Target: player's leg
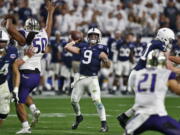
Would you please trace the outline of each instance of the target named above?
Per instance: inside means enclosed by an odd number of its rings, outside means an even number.
[[[79,71],[80,61],[73,61],[72,64],[72,69],[74,74],[73,77],[73,82],[71,84],[71,88],[73,88],[75,84],[79,79],[80,76]]]
[[[40,110],[38,109],[33,101],[32,97],[30,96],[28,96],[26,100],[26,105],[30,110],[32,114],[31,128],[32,127],[34,127],[38,122],[40,115]]]
[[[122,128],[126,128],[125,127],[127,123],[127,122],[130,118],[131,117],[134,115],[134,109],[133,108],[129,108],[127,111],[121,114],[117,117],[117,121],[118,120],[120,125],[121,125]]]
[[[10,92],[9,91],[7,82],[4,83],[0,85],[0,127],[3,123],[3,122],[7,117],[9,113],[10,109]]]
[[[25,106],[26,98],[27,97],[29,93],[29,89],[21,89],[21,91],[19,93],[19,99],[20,99],[19,103],[16,104],[16,112],[19,119],[22,125],[22,129],[15,133],[18,134],[27,133],[31,133],[30,124],[29,126],[28,118],[28,114],[27,114]]]
[[[175,120],[172,118],[168,116],[162,116],[156,115],[152,115],[148,120],[147,119],[143,125],[142,125],[136,130],[134,132],[135,135],[140,134],[148,130],[152,130],[160,132],[167,135],[180,135],[180,123],[179,123]]]
[[[79,80],[74,86],[74,87],[71,94],[71,104],[76,115],[76,119],[72,126],[72,129],[77,129],[79,124],[83,119],[83,117],[80,110],[80,106],[79,102],[84,90],[83,85],[83,80]]]
[[[112,92],[114,93],[119,89],[120,89],[121,86],[122,88],[121,83],[121,78],[123,70],[123,67],[120,61],[118,61],[116,65],[114,66],[116,66],[115,69],[115,75],[113,85]]]
[[[101,127],[100,132],[107,132],[108,130],[107,122],[106,119],[106,115],[105,108],[101,101],[100,90],[98,79],[98,77],[97,76],[89,78],[90,79],[89,84],[90,84],[89,87],[89,91],[91,94],[92,99],[96,107],[97,111],[99,115],[99,117],[101,121]]]
[[[128,61],[122,63],[123,69],[122,75],[123,77],[123,86],[121,90],[123,91],[121,91],[123,95],[124,94],[127,94],[128,90],[127,92],[128,88],[128,79],[131,68],[131,63]]]
[[[22,124],[22,129],[16,133],[18,134],[27,133],[31,133],[30,126],[28,120],[28,115],[25,108],[26,100],[29,95],[30,91],[31,93],[33,89],[38,86],[40,79],[40,74],[38,73],[29,73],[31,74],[22,73],[21,76],[21,80],[19,90],[18,97],[19,95],[19,103],[17,104],[16,105],[17,114],[19,119]]]

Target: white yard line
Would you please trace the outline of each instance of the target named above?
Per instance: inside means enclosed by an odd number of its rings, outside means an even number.
[[[42,113],[40,117],[62,117],[75,116],[75,114],[73,113]],[[98,116],[98,114],[83,114],[83,116],[91,117]],[[8,117],[17,117],[17,115],[15,114],[9,114]],[[108,117],[112,117],[112,115],[105,115]],[[30,115],[29,115],[30,117],[32,116]]]

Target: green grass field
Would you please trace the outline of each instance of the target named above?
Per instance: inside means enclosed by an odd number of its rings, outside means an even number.
[[[84,121],[82,122],[77,130],[71,130],[71,125],[74,120],[74,116],[70,103],[70,98],[36,98],[35,101],[36,104],[41,111],[41,115],[40,120],[38,124],[35,128],[32,129],[32,134],[35,135],[122,135],[123,133],[123,129],[118,125],[118,121],[116,120],[116,116],[120,113],[124,111],[133,105],[133,98],[103,98],[102,100],[105,106],[107,115],[108,115],[107,119],[109,128],[109,132],[105,133],[100,133],[98,132],[100,128],[100,122],[94,105],[91,100],[92,99],[87,98],[83,98],[80,103],[81,105],[81,110],[84,115]],[[16,116],[14,106],[12,103],[11,108],[11,112],[9,116],[5,122],[4,123],[0,130],[0,135],[11,135],[15,134],[15,132],[21,128],[21,125]],[[170,115],[174,117],[176,119],[180,119],[180,98],[174,97],[169,97],[166,101],[167,109]],[[154,132],[147,132],[142,135],[161,135],[161,134]],[[28,119],[31,119],[31,115],[30,118]]]

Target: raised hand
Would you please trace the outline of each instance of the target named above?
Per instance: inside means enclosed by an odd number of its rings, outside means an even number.
[[[53,13],[57,6],[55,5],[56,4],[50,1],[48,1],[46,8],[48,12],[52,12]]]

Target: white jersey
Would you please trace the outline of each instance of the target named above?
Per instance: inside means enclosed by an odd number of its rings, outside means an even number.
[[[164,69],[146,69],[148,68],[137,71],[133,71],[131,75],[130,74],[129,83],[130,87],[135,91],[135,103],[133,107],[135,109],[135,113],[138,114],[150,114],[148,115],[154,114],[158,114],[161,116],[167,115],[167,112],[164,103],[165,98],[167,90],[168,90],[167,83],[173,74],[170,70]]]
[[[45,29],[43,29],[37,34],[36,34],[32,42],[32,46],[36,49],[35,50],[36,53],[22,65],[20,66],[20,70],[27,69],[31,70],[35,70],[36,68],[40,70],[38,71],[41,71],[41,59],[45,50],[46,47],[48,43],[48,39],[47,32],[46,33]],[[25,31],[25,36],[29,35],[27,34],[29,33]],[[26,48],[30,46],[25,45],[27,46],[23,47],[24,50]]]

